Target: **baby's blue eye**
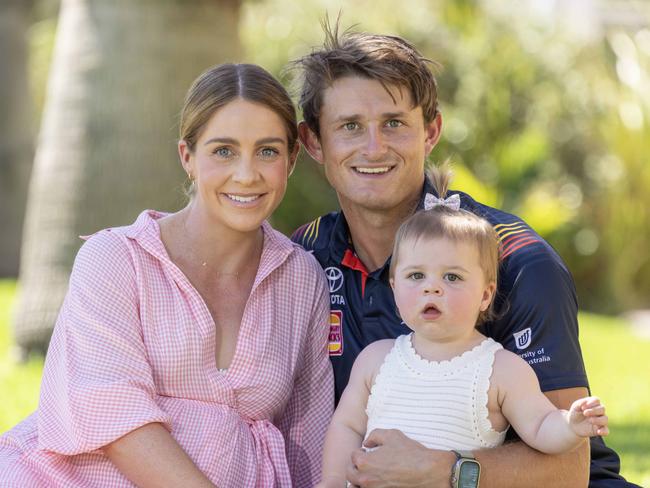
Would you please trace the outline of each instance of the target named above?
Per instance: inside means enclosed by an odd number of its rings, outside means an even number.
[[[450,282],[452,282],[461,281],[462,279],[460,276],[454,273],[448,273],[446,274],[445,275],[445,279]]]
[[[415,281],[420,280],[424,278],[424,274],[420,272],[413,272],[408,275],[408,278]]]

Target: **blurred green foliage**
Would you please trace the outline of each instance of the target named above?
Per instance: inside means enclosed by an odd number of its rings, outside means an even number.
[[[443,119],[443,138],[431,157],[435,162],[450,158],[455,165],[455,187],[468,192],[478,200],[522,216],[560,252],[574,275],[582,308],[604,312],[650,307],[650,191],[650,124],[650,28],[595,26],[595,35],[585,36],[568,29],[576,25],[530,7],[537,2],[515,2],[504,0],[402,0],[399,5],[387,0],[360,0],[354,3],[337,0],[313,0],[297,3],[290,0],[249,0],[242,3],[240,34],[247,53],[244,60],[264,65],[289,85],[292,77],[283,72],[288,61],[303,55],[322,42],[321,22],[326,13],[333,19],[342,11],[342,27],[401,35],[415,43],[426,56],[438,62],[439,97]],[[274,216],[274,224],[286,233],[321,214],[337,208],[336,196],[327,184],[321,168],[303,153],[289,186],[285,200]],[[38,0],[30,40],[32,48],[31,70],[36,110],[41,109],[55,29],[55,0]],[[641,13],[650,25],[650,3],[647,11]]]
[[[582,308],[610,312],[650,306],[650,212],[650,164],[650,131],[648,123],[650,112],[650,31],[608,27],[600,34],[586,37],[566,29],[561,21],[530,9],[531,2],[456,0],[404,0],[397,5],[386,0],[363,0],[353,3],[315,0],[298,5],[288,0],[267,0],[244,3],[241,32],[249,61],[259,63],[279,75],[289,59],[295,59],[323,41],[319,24],[326,12],[333,18],[342,10],[342,27],[400,35],[414,42],[424,54],[442,65],[438,75],[444,137],[431,156],[436,162],[450,157],[456,167],[455,188],[463,189],[482,202],[516,213],[525,219],[561,253],[575,277]],[[287,199],[275,215],[275,224],[286,232],[322,213],[336,208],[336,203],[319,167],[304,156],[290,186]]]

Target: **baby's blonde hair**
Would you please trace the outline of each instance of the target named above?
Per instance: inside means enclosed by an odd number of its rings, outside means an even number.
[[[421,238],[430,239],[445,238],[455,242],[475,244],[479,253],[479,264],[483,271],[487,283],[497,283],[499,260],[499,240],[491,224],[483,218],[463,209],[455,210],[443,205],[438,205],[429,210],[418,211],[401,225],[396,234],[390,267],[390,277],[393,278],[399,257],[400,246],[407,241],[414,242]],[[441,199],[446,197],[452,174],[449,163],[445,162],[439,167],[431,167],[427,172],[427,176]],[[492,303],[487,310],[480,312],[476,326],[494,317]]]

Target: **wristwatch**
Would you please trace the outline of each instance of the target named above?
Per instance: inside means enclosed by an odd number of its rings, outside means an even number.
[[[458,457],[452,469],[451,478],[451,488],[479,488],[480,468],[480,464],[475,458],[471,451],[453,450],[454,454]]]

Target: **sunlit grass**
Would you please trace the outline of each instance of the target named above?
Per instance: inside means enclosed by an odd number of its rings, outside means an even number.
[[[25,417],[37,407],[38,401],[38,393],[42,369],[42,358],[32,358],[27,363],[19,364],[16,360],[11,348],[12,341],[9,324],[12,306],[16,288],[15,281],[0,280],[0,396],[2,400],[2,406],[0,410],[0,432],[3,432]]]
[[[592,393],[601,397],[607,406],[611,424],[611,434],[606,440],[622,457],[622,472],[626,478],[643,486],[650,486],[650,429],[650,377],[647,359],[650,355],[650,341],[634,336],[624,322],[618,319],[583,313],[580,317],[581,331],[580,335],[584,357],[591,384]],[[3,400],[0,410],[0,432],[4,432],[36,409],[43,361],[35,357],[25,364],[18,364],[11,353],[9,320],[16,287],[14,281],[0,280],[0,396]]]
[[[650,355],[650,340],[635,336],[621,319],[594,315],[585,313],[580,316],[581,331],[580,338],[592,393],[600,397],[606,405],[610,421],[611,434],[606,438],[606,442],[618,452],[622,459],[622,473],[629,480],[646,487],[650,487],[650,400],[650,367],[647,362]]]

